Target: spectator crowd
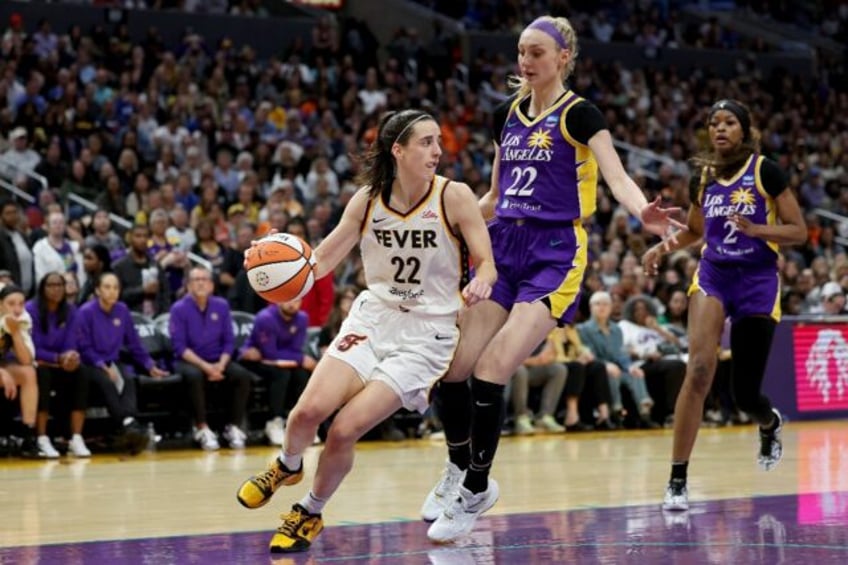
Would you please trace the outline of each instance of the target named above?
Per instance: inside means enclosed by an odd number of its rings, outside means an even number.
[[[265,431],[270,441],[279,444],[287,412],[365,281],[356,253],[302,301],[269,307],[251,291],[241,263],[248,244],[271,229],[297,234],[316,246],[335,224],[356,189],[357,155],[374,139],[378,117],[385,110],[421,106],[440,122],[443,142],[442,174],[465,181],[480,195],[489,187],[493,151],[490,131],[493,109],[509,95],[507,82],[515,63],[484,53],[472,54],[467,73],[460,72],[459,38],[437,23],[427,44],[420,43],[416,27],[402,28],[381,48],[364,21],[319,17],[308,42],[296,37],[271,58],[261,59],[251,47],[186,31],[179,44],[168,45],[154,28],[137,41],[124,23],[87,28],[46,20],[31,23],[15,12],[0,37],[0,182],[7,188],[0,206],[0,282],[21,287],[33,325],[39,387],[56,388],[60,370],[93,384],[58,394],[19,394],[20,413],[39,413],[29,454],[53,457],[46,423],[56,401],[71,410],[69,452],[84,456],[88,449],[79,443],[87,393],[100,394],[114,423],[114,431],[133,451],[143,444],[135,385],[180,375],[196,441],[203,449],[218,449],[220,436],[233,448],[243,447],[250,436],[251,387],[267,387],[270,410]],[[639,148],[624,155],[628,171],[651,198],[686,207],[691,170],[686,161],[706,143],[705,111],[716,98],[737,98],[748,103],[763,134],[763,152],[778,161],[806,212],[810,238],[803,247],[780,249],[785,314],[844,314],[848,275],[848,255],[842,244],[848,236],[848,95],[844,65],[809,82],[780,70],[765,77],[752,65],[730,79],[704,69],[686,77],[675,69],[626,68],[580,57],[571,87],[600,107],[615,137]],[[698,255],[695,248],[672,255],[655,280],[646,276],[638,261],[650,241],[601,184],[597,215],[589,226],[591,265],[586,274],[578,328],[554,333],[519,372],[510,391],[517,433],[663,425],[672,422],[674,402],[686,366],[687,290]],[[580,13],[574,18],[580,37],[651,44],[760,49],[745,39],[680,25],[654,8],[647,11]],[[520,26],[532,19],[539,3],[467,2],[462,17],[468,27]],[[717,423],[739,419],[730,400],[718,389],[705,413]],[[210,428],[206,402],[220,393],[228,390],[219,436]],[[259,2],[207,2],[221,11],[267,17]],[[138,331],[151,325],[169,341],[167,351],[154,356]],[[82,336],[82,323],[122,329],[100,344]],[[246,313],[254,328],[237,344],[232,319]],[[839,9],[833,35],[843,34],[848,14]],[[825,220],[813,210],[822,208],[847,220]],[[554,2],[553,12],[569,9],[569,2]],[[388,424],[384,436],[399,437]],[[434,413],[423,424],[437,426]],[[119,353],[130,350],[130,364]]]

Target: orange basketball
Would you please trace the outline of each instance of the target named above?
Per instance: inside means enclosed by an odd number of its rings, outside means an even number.
[[[285,233],[276,233],[263,238],[246,251],[245,260],[248,279],[252,288],[265,300],[272,303],[283,303],[303,297],[314,285],[314,271],[315,260],[310,246],[297,236]]]

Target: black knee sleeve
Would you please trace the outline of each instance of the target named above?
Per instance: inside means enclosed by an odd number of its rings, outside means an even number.
[[[772,341],[777,324],[773,319],[764,317],[746,317],[733,323],[731,331],[732,373],[731,379],[733,392],[738,408],[752,416],[758,423],[765,425],[772,421],[772,407],[770,401],[760,393]]]
[[[461,469],[466,469],[470,461],[470,444],[472,411],[471,390],[467,381],[460,382],[440,382],[434,391],[434,404],[437,415],[442,423],[449,452],[449,460]]]

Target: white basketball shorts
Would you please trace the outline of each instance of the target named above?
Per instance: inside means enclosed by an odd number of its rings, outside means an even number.
[[[459,330],[456,316],[429,316],[411,311],[402,311],[383,302],[366,290],[357,297],[337,336],[327,350],[326,354],[343,361],[355,369],[365,384],[374,380],[384,382],[397,394],[405,408],[423,413],[428,408],[430,390],[446,373],[452,361],[459,342]]]

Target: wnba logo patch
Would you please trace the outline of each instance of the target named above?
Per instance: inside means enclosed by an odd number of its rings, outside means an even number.
[[[339,351],[346,351],[357,345],[361,342],[367,339],[367,336],[351,333],[340,338],[336,346]]]

